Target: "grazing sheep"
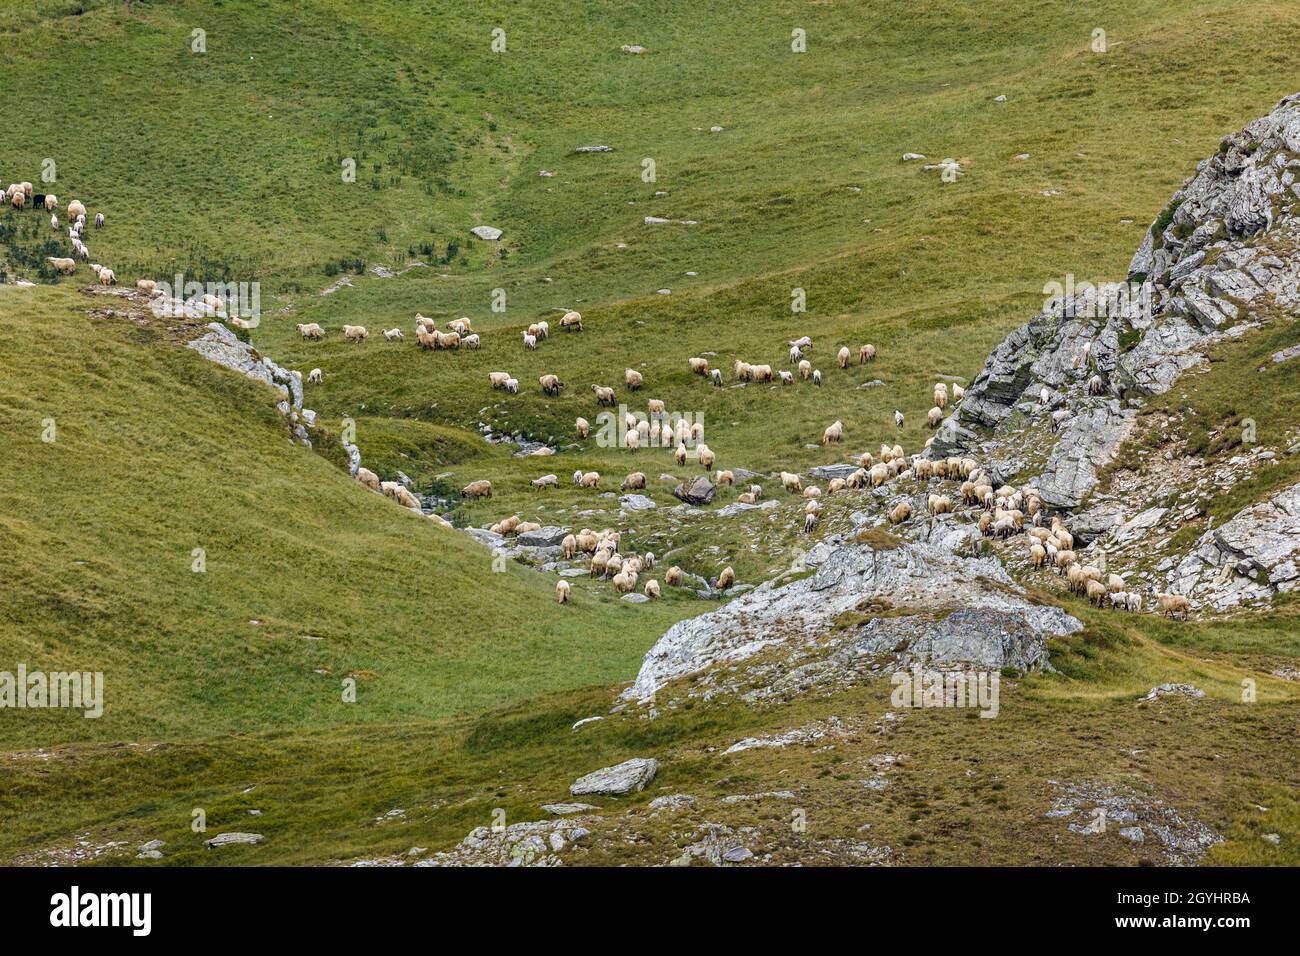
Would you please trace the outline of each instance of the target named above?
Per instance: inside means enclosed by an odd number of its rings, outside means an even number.
[[[554,397],[559,395],[561,389],[565,386],[557,376],[553,374],[547,374],[539,377],[539,384],[544,395]]]
[[[943,412],[941,408],[936,405],[930,409],[927,415],[927,423],[930,428],[938,428],[941,423],[943,416]]]
[[[629,451],[635,451],[639,449],[640,441],[640,435],[639,430],[634,428],[626,431],[624,438],[624,442]]]
[[[642,373],[630,368],[625,368],[625,380],[627,385],[630,390],[634,391],[638,390],[642,387],[643,379]]]
[[[564,314],[560,321],[560,326],[570,331],[583,331],[581,314],[576,311],[569,311]]]
[[[537,340],[535,335],[531,335],[526,332],[523,335],[523,342],[526,349],[531,350],[535,350],[537,346]]]
[[[773,380],[773,371],[771,366],[766,364],[752,365],[752,369],[755,381],[771,383]]]
[[[678,466],[683,466],[687,460],[688,454],[685,444],[681,442],[679,442],[674,452],[674,458]]]
[[[859,365],[864,364],[875,359],[876,355],[876,349],[874,345],[870,344],[865,344],[859,347]]]
[[[1050,398],[1050,391],[1046,386],[1040,388],[1039,395],[1039,403],[1042,405],[1047,405]]]
[[[790,364],[797,364],[802,358],[802,352],[799,346],[795,345],[792,345],[788,354]]]
[[[596,396],[598,405],[607,406],[614,406],[616,402],[615,392],[613,388],[591,384],[591,390]]]
[[[701,442],[697,446],[696,451],[698,460],[701,465],[707,472],[711,472],[716,458],[715,454],[708,446]]]
[[[557,602],[561,604],[569,603],[570,598],[571,586],[568,581],[561,579],[556,583],[556,594]]]
[[[57,230],[59,227],[58,219],[57,215],[51,215],[50,222],[51,228]]]
[[[752,484],[749,488],[749,493],[757,500],[762,498],[763,492],[762,486],[758,484]]]
[[[1127,587],[1123,578],[1117,574],[1111,573],[1107,575],[1105,583],[1108,591],[1115,592],[1127,592]]]
[[[555,487],[558,485],[558,479],[556,475],[552,474],[548,474],[531,481],[531,485],[538,488]]]
[[[647,581],[644,587],[644,593],[652,599],[659,599],[661,596],[660,586],[657,580],[652,579]]]
[[[888,513],[888,519],[891,524],[899,524],[911,517],[912,513],[912,507],[909,501],[902,501]]]
[[[841,441],[844,427],[842,421],[837,420],[824,430],[822,438],[822,445],[833,444],[837,444]]]
[[[1128,593],[1128,599],[1127,606],[1129,611],[1135,613],[1141,612],[1143,604],[1143,600],[1140,594],[1134,591]]]
[[[806,360],[801,360],[798,364],[798,372],[803,381],[808,381],[811,375],[812,370],[811,363]]]
[[[947,387],[945,383],[936,383],[933,392],[933,404],[942,410],[946,407],[948,399]]]
[[[661,415],[665,414],[665,405],[663,401],[658,399],[651,399],[647,401],[647,407],[649,415]]]
[[[737,502],[748,504],[755,504],[756,500],[752,493],[748,492],[744,492],[737,496]]]
[[[492,497],[492,486],[490,481],[485,479],[480,479],[472,482],[465,486],[462,490],[463,497],[475,499],[480,498],[488,498]]]
[[[952,390],[954,403],[958,403],[962,401],[964,397],[964,390],[962,386],[954,383]]]
[[[919,481],[927,481],[931,477],[932,471],[932,463],[929,459],[921,458],[917,458],[913,463],[912,467],[913,477]]]
[[[901,430],[904,426],[904,416],[902,412],[896,409],[894,416],[896,426]]]
[[[309,323],[307,324],[299,324],[295,327],[304,340],[318,340],[323,338],[324,332],[321,326],[316,323]]]
[[[444,327],[449,330],[454,331],[463,336],[473,333],[471,320],[467,317],[461,317],[447,322]]]
[[[804,524],[803,529],[804,533],[811,533],[814,529],[818,521],[818,514],[810,512],[805,514]]]
[[[1112,608],[1120,610],[1127,610],[1128,606],[1128,593],[1120,591],[1118,592],[1109,592],[1108,599]]]
[[[780,472],[780,479],[785,490],[791,493],[802,493],[803,488],[799,474],[784,472]]]
[[[1041,569],[1047,557],[1047,550],[1040,544],[1033,544],[1030,548],[1030,554],[1032,566],[1036,569]]]
[[[691,373],[702,376],[708,376],[710,371],[708,360],[700,357],[691,357],[687,360]]]
[[[1180,615],[1182,620],[1187,620],[1190,608],[1190,603],[1187,597],[1177,594],[1164,594],[1157,596],[1158,608],[1162,615],[1168,618]]]
[[[96,214],[95,221],[95,227],[100,228],[104,227],[105,223],[105,215],[101,212]]]
[[[578,417],[575,423],[576,431],[579,438],[584,439],[588,437],[590,428],[589,422],[584,417]]]
[[[846,480],[841,478],[832,478],[827,485],[827,494],[834,494],[843,490],[847,485]]]
[[[365,341],[368,337],[368,332],[363,326],[353,325],[343,325],[344,339],[355,343]]]
[[[46,194],[43,198],[43,203],[46,210],[52,212],[56,210],[58,206],[58,201],[56,196],[52,194]]]
[[[633,472],[626,476],[621,486],[620,490],[645,489],[647,480],[645,474],[641,472]]]
[[[1076,564],[1076,557],[1074,552],[1069,549],[1059,549],[1056,555],[1055,562],[1059,574],[1065,575],[1068,569]]]
[[[73,200],[68,204],[66,212],[70,219],[75,220],[86,215],[86,207],[78,200]]]
[[[671,586],[682,586],[685,579],[685,575],[682,569],[677,566],[673,566],[668,569],[664,576],[665,583]]]
[[[593,471],[591,472],[581,473],[577,480],[577,486],[584,488],[597,488],[601,477],[599,473]]]
[[[509,373],[498,371],[488,373],[489,380],[490,384],[493,389],[499,389],[504,387],[506,382],[510,377]]]
[[[728,566],[723,569],[718,578],[715,586],[718,591],[725,591],[734,585],[736,578],[735,573],[731,566]]]
[[[504,385],[504,389],[511,394],[518,394],[519,383],[517,378],[512,377],[507,379]]]
[[[136,289],[150,295],[156,291],[157,284],[155,280],[147,279],[139,279],[136,283]]]
[[[753,368],[750,364],[737,359],[735,362],[735,373],[738,381],[750,381],[753,377]]]
[[[778,374],[780,380],[782,384],[787,385],[793,384],[793,375],[791,372],[782,370]]]
[[[539,321],[536,325],[538,332],[538,336],[539,340],[549,338],[549,323],[545,321]]]
[[[46,257],[46,259],[56,271],[66,274],[73,274],[76,270],[76,263],[75,259],[54,257]]]
[[[636,581],[636,572],[627,570],[622,570],[613,576],[613,585],[616,591],[621,594],[631,593],[635,589]]]
[[[949,496],[944,495],[930,494],[927,499],[927,509],[930,514],[948,514],[953,513],[954,508],[952,500]]]
[[[13,208],[21,210],[25,207],[25,195],[20,191],[16,191],[10,197],[10,203]]]
[[[716,484],[720,486],[724,484],[730,486],[734,484],[734,476],[732,470],[720,470],[715,477]]]
[[[847,346],[842,346],[839,351],[837,357],[840,369],[847,369],[848,367],[851,355],[850,351]]]
[[[722,373],[720,369],[715,368],[710,370],[710,377],[713,384],[718,387],[722,387],[724,383]]]
[[[363,484],[375,491],[379,491],[381,483],[377,475],[372,471],[363,467],[359,467],[356,475],[356,479]]]
[[[1102,606],[1106,599],[1107,593],[1105,586],[1094,580],[1088,579],[1085,586],[1086,595],[1090,603],[1100,607]]]
[[[1091,395],[1100,395],[1104,390],[1103,379],[1098,375],[1093,375],[1088,382],[1088,393]]]
[[[321,384],[323,381],[323,373],[321,369],[317,367],[312,369],[309,373],[307,379],[308,383],[315,384]]]
[[[820,370],[814,370],[812,374],[812,381],[814,385],[819,386],[822,384],[822,376]]]

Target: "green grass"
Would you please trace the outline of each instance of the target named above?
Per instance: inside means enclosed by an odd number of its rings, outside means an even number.
[[[629,546],[708,577],[730,563],[744,584],[787,570],[810,541],[792,534],[801,506],[760,478],[780,508],[729,519],[673,514],[672,486],[699,467],[677,468],[666,450],[630,453],[575,439],[574,418],[596,419],[591,382],[618,386],[620,400],[701,414],[721,468],[802,470],[896,441],[918,449],[935,378],[973,379],[994,343],[1040,308],[1044,281],[1120,279],[1145,231],[1195,164],[1291,89],[1300,64],[1300,27],[1285,0],[1104,0],[1100,3],[903,0],[855,9],[679,2],[654,6],[280,2],[132,4],[29,0],[0,20],[0,75],[20,123],[0,147],[0,172],[108,215],[87,244],[121,276],[260,282],[264,316],[251,341],[286,367],[325,371],[305,403],[321,413],[316,455],[290,444],[270,393],[183,350],[164,324],[87,319],[89,270],[59,279],[38,266],[62,241],[39,213],[0,210],[0,272],[41,282],[40,290],[0,286],[0,419],[7,442],[7,480],[0,488],[0,651],[8,662],[106,671],[108,707],[102,720],[30,711],[0,728],[4,749],[56,748],[51,759],[8,753],[0,761],[0,859],[67,843],[74,833],[169,841],[169,863],[322,862],[453,842],[503,801],[514,820],[594,766],[653,749],[666,757],[661,790],[810,782],[817,807],[852,837],[860,808],[829,784],[841,771],[819,756],[760,755],[720,773],[702,748],[846,708],[879,715],[875,696],[797,702],[775,715],[703,704],[659,722],[611,719],[576,737],[572,721],[602,711],[665,627],[710,605],[676,594],[635,607],[617,601],[608,584],[576,580],[572,607],[554,605],[552,577],[517,565],[494,575],[487,551],[348,482],[336,437],[350,419],[367,466],[448,498],[455,523],[485,525],[511,513],[553,524],[624,527]],[[917,777],[875,822],[880,841],[908,847],[907,862],[1049,862],[1044,774],[1139,775],[1234,831],[1225,862],[1275,860],[1241,813],[1286,775],[1293,693],[1266,678],[1258,710],[1231,709],[1234,680],[1296,654],[1291,605],[1247,622],[1178,627],[1143,618],[1116,625],[1071,604],[1091,628],[1053,650],[1061,673],[1021,683],[1026,709],[1004,724],[920,714],[901,731]],[[1191,378],[1153,410],[1204,406],[1197,433],[1253,415],[1268,442],[1287,428],[1291,368],[1259,373],[1244,403],[1228,386],[1287,338],[1280,326],[1215,355],[1228,374]],[[825,386],[715,388],[687,371],[686,357],[707,352],[728,374],[736,357],[784,368],[787,340],[811,334]],[[1129,706],[1151,684],[1178,677],[1209,685],[1210,698],[1191,731]],[[422,353],[410,331],[417,311],[441,320],[469,314],[485,339],[482,352]],[[646,472],[657,509],[620,520],[616,502],[566,483],[574,468],[601,471],[606,494],[631,470]],[[256,802],[267,845],[206,855],[188,829],[191,808],[207,807],[212,827],[245,825]],[[574,307],[588,328],[523,351],[519,330]],[[517,458],[480,438],[480,425],[560,444],[553,458]],[[907,150],[962,160],[963,176],[951,185],[899,158]],[[1295,475],[1282,463],[1214,507],[1238,508]],[[1133,764],[1121,751],[1148,732],[1176,759]],[[834,351],[871,340],[881,351],[874,365],[838,370]],[[953,754],[971,752],[995,775],[952,783]],[[482,476],[495,484],[491,501],[459,502],[455,490]],[[845,446],[807,448],[835,418],[846,423]],[[570,385],[559,400],[540,396],[536,378],[552,371]],[[829,505],[819,533],[846,528],[849,501]],[[371,821],[393,807],[423,808],[391,831]],[[519,377],[518,397],[488,389],[493,369]],[[327,341],[304,344],[293,325],[321,321]],[[343,323],[368,325],[369,343],[345,345]],[[646,375],[635,397],[620,386],[628,365]],[[340,681],[358,674],[358,703],[342,704]],[[471,238],[478,223],[504,229],[500,244]],[[1096,26],[1107,29],[1110,53],[1087,52]],[[1283,858],[1294,862],[1294,823],[1282,822]],[[793,27],[807,30],[809,53],[789,52]],[[530,480],[551,471],[562,486],[537,492]],[[490,52],[494,26],[507,30],[507,53]],[[808,312],[791,315],[794,288],[806,290]],[[38,182],[45,158],[56,160],[57,182]],[[193,548],[206,549],[207,573],[191,571]],[[615,152],[578,156],[573,148],[597,142]],[[647,214],[699,223],[643,226]],[[378,333],[395,325],[408,337],[390,346]],[[190,51],[194,29],[205,30],[207,53]],[[1090,859],[1068,836],[1063,859]],[[1111,847],[1101,862],[1139,862]],[[1275,812],[1294,815],[1289,786]]]

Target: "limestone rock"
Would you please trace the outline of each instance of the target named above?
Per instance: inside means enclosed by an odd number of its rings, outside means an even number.
[[[658,762],[652,758],[633,758],[614,766],[600,769],[581,777],[571,785],[570,792],[573,796],[592,795],[622,795],[643,790],[654,778],[658,769]]]

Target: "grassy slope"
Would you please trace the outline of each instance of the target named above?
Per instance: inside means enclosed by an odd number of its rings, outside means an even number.
[[[0,493],[0,574],[6,582],[3,630],[7,671],[25,660],[31,668],[103,670],[107,681],[105,717],[91,721],[55,711],[28,711],[4,724],[7,744],[28,747],[57,740],[182,737],[283,726],[308,727],[434,717],[472,711],[555,687],[624,677],[675,612],[673,602],[635,608],[579,586],[571,614],[551,615],[552,581],[516,567],[495,575],[488,550],[366,491],[324,459],[288,442],[270,391],[174,346],[157,321],[145,329],[120,320],[91,320],[79,292],[0,289],[0,416],[9,439],[9,477]],[[361,671],[357,706],[342,705],[340,680]],[[206,550],[206,573],[191,571],[194,548]],[[40,440],[46,419],[56,422],[56,442]]]
[[[1277,0],[1071,4],[1042,0],[1001,10],[968,0],[934,0],[861,9],[756,7],[741,21],[728,4],[673,3],[652,12],[549,3],[545,14],[483,3],[468,11],[391,3],[91,5],[85,17],[59,15],[68,4],[43,0],[0,22],[0,65],[27,120],[0,148],[0,175],[36,180],[41,159],[55,152],[59,194],[107,211],[111,228],[89,236],[92,253],[128,279],[176,271],[262,283],[267,314],[253,339],[285,364],[325,368],[328,382],[308,397],[329,428],[354,415],[366,460],[451,486],[488,474],[500,496],[463,513],[477,524],[538,502],[525,483],[543,471],[674,471],[669,458],[581,449],[539,464],[487,449],[465,429],[478,423],[567,437],[575,414],[593,415],[587,382],[618,383],[624,365],[643,367],[649,395],[705,416],[722,465],[806,467],[840,455],[801,447],[839,416],[856,448],[892,436],[892,409],[906,411],[905,447],[917,447],[934,376],[972,377],[992,343],[1036,308],[1047,278],[1118,278],[1149,220],[1216,141],[1293,90],[1300,36],[1291,5]],[[314,861],[458,836],[485,815],[471,807],[390,838],[366,829],[372,816],[408,800],[446,800],[503,774],[532,798],[600,762],[658,743],[669,751],[760,726],[752,716],[707,715],[591,749],[552,740],[564,722],[600,709],[610,692],[571,692],[471,726],[427,722],[547,690],[626,678],[658,629],[698,604],[627,608],[584,588],[572,618],[553,613],[548,580],[524,573],[489,578],[484,553],[347,484],[321,460],[288,446],[263,394],[142,331],[85,321],[73,296],[42,292],[36,317],[0,291],[4,420],[14,422],[16,482],[4,488],[2,573],[22,585],[2,617],[5,656],[129,671],[102,722],[39,714],[5,736],[10,747],[117,738],[170,741],[144,758],[75,747],[52,763],[20,759],[5,764],[7,811],[40,806],[5,844],[9,853],[90,827],[145,837],[185,825],[192,800],[230,799],[251,778],[281,781],[274,801],[301,808],[273,854],[222,859]],[[488,333],[482,354],[422,354],[413,346],[302,345],[291,330],[297,320],[408,327],[414,312],[472,316]],[[783,365],[784,340],[808,332],[826,388],[714,390],[686,374],[684,356],[708,350]],[[784,561],[782,534],[751,523],[672,531],[673,542],[718,548],[692,565],[702,573],[731,560],[746,580]],[[390,266],[443,257],[454,240],[452,261],[317,297],[343,259]],[[516,333],[528,320],[576,305],[592,329],[523,354]],[[1285,623],[1269,639],[1216,629],[1176,635],[1188,647],[1263,654],[1291,651]],[[883,355],[867,372],[831,373],[833,347],[872,339]],[[950,186],[897,158],[906,150],[963,159],[966,175]],[[38,217],[2,211],[0,221],[28,232],[0,245],[0,260],[38,248]],[[504,403],[485,386],[488,368],[512,370],[529,393]],[[545,401],[529,387],[548,370],[575,386],[560,401]],[[1167,679],[1168,666],[1143,658],[1122,692]],[[367,670],[356,707],[337,704],[340,674]],[[567,489],[546,500],[563,517],[594,502]],[[1105,673],[1082,672],[1083,697],[1117,694]],[[467,237],[480,221],[506,229],[499,248]],[[1105,26],[1114,46],[1104,57],[1085,52],[1092,28]],[[660,512],[637,530],[651,544],[670,533]],[[643,227],[643,215],[698,219],[700,226]],[[56,344],[48,366],[29,366],[40,334]],[[56,446],[36,441],[40,418],[60,421]],[[790,319],[792,287],[808,290],[809,314]],[[192,547],[208,547],[208,575],[188,572]],[[792,26],[808,30],[809,54],[788,53]],[[341,183],[339,159],[359,158],[358,183]],[[489,53],[490,28],[507,29],[509,53]],[[208,54],[187,51],[193,27],[207,30]],[[612,144],[613,154],[574,156],[573,146]],[[505,316],[488,311],[496,287],[509,293]],[[639,179],[644,156],[657,159],[658,183]],[[1013,761],[1015,734],[987,759]],[[256,738],[212,739],[217,732],[261,729]],[[67,788],[94,794],[76,805],[56,797]],[[1097,753],[1060,745],[1085,768]],[[628,41],[650,48],[641,58],[617,52]]]

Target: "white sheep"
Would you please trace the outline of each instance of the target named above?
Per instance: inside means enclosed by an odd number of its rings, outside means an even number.
[[[822,375],[819,369],[814,369],[812,375],[812,381],[814,385],[821,386],[822,382]]]
[[[837,420],[824,430],[822,441],[823,445],[835,443],[840,443],[842,436],[844,427],[842,421]]]
[[[904,426],[904,416],[902,412],[896,409],[894,416],[896,426],[901,430]]]
[[[363,326],[355,325],[344,325],[343,330],[345,340],[355,343],[365,341],[368,337],[368,332]]]
[[[837,356],[840,368],[843,369],[847,369],[851,355],[850,351],[847,346],[843,346],[839,351]]]
[[[639,371],[629,368],[625,368],[625,381],[630,390],[634,391],[638,390],[642,387],[643,377]]]
[[[568,603],[570,598],[571,586],[568,581],[561,579],[556,583],[556,596],[558,603],[563,604]]]
[[[711,379],[714,385],[720,387],[723,385],[723,378],[721,370],[715,368],[710,371]]]
[[[402,331],[398,328],[393,328],[388,330],[383,330],[383,335],[386,340],[390,342],[402,340],[404,337]]]
[[[307,379],[308,383],[315,384],[321,384],[323,381],[323,371],[318,367],[312,369],[309,373]]]
[[[100,228],[104,227],[105,223],[105,215],[101,212],[96,214],[95,221],[95,227]]]

